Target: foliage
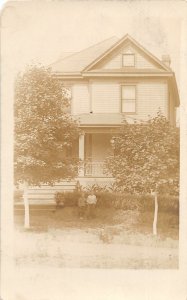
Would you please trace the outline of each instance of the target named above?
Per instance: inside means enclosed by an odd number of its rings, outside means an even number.
[[[32,66],[27,68],[24,73],[18,75],[15,84],[15,145],[14,149],[15,169],[15,179],[16,183],[25,181],[30,184],[51,183],[63,179],[75,177],[77,170],[78,160],[68,158],[66,154],[70,149],[77,138],[79,133],[77,123],[67,112],[67,108],[69,104],[68,94],[66,89],[62,85],[60,81],[53,77],[50,70],[42,66]]]
[[[117,209],[132,210],[136,209],[140,209],[140,201],[137,201],[137,199],[135,196],[125,193],[117,193],[103,192],[99,192],[101,193],[97,193],[96,195],[98,199],[98,206],[105,207],[113,207]]]
[[[169,212],[178,214],[179,212],[179,197],[174,195],[166,194],[161,194],[161,192],[158,196],[158,210],[162,212]],[[139,200],[141,204],[141,211],[145,211],[143,212],[149,211],[153,211],[154,209],[154,197],[149,194],[145,194],[147,195],[137,195],[137,197]]]
[[[76,206],[77,204],[78,199],[80,196],[80,192],[74,191],[72,192],[57,192],[55,195],[55,200],[57,204],[58,206],[58,204],[62,204],[62,202],[64,206]]]
[[[97,184],[97,183],[95,184],[87,185],[81,189],[85,192],[89,192],[88,193],[92,191],[96,192],[94,193],[103,192],[107,192],[112,191],[112,186],[110,185],[105,185]]]
[[[96,191],[95,194],[97,198],[97,207],[102,209],[107,207],[110,208],[120,209],[127,210],[138,210],[143,212],[154,211],[154,197],[149,194],[138,195],[138,194],[118,193],[106,191]],[[162,194],[158,198],[159,211],[165,212],[169,212],[178,213],[179,207],[179,201],[178,197],[166,194]],[[63,203],[65,207],[66,206],[77,206],[77,201],[80,195],[80,192],[75,191],[73,192],[57,192],[55,195],[55,200],[57,204]],[[86,198],[90,192],[85,192],[85,196]]]
[[[113,146],[114,152],[111,156],[107,158],[106,163],[109,172],[113,175],[116,180],[116,189],[119,191],[131,193],[150,193],[151,189],[155,190],[155,186],[157,185],[160,192],[169,192],[174,194],[178,194],[179,172],[179,131],[177,127],[172,127],[163,115],[159,111],[157,116],[148,120],[147,122],[129,124],[125,121],[121,128],[120,133],[113,137]]]

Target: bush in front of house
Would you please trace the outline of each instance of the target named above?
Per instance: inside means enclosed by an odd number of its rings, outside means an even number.
[[[119,194],[121,193],[101,192],[96,193],[96,194],[98,201],[98,207],[113,207],[117,209],[122,209],[129,210],[140,209],[140,204],[139,197],[138,199],[135,195],[125,194],[127,193]]]
[[[149,194],[142,195],[136,194],[119,193],[104,191],[95,192],[97,199],[97,207],[102,209],[108,207],[106,208],[111,208],[127,210],[138,210],[143,212],[150,211],[154,211],[154,197]],[[178,213],[179,209],[179,201],[178,197],[169,195],[168,194],[158,195],[158,199],[159,211],[166,212]],[[80,192],[75,191],[73,192],[57,192],[55,195],[55,200],[57,204],[62,204],[65,206],[77,206],[77,201],[80,196]],[[87,197],[89,193],[85,191],[85,197]]]
[[[178,213],[179,211],[179,197],[167,194],[158,194],[158,207],[159,211],[164,212]],[[154,197],[149,194],[145,194],[147,195],[140,195],[138,196],[140,204],[140,210],[144,212],[149,211],[153,211],[154,209]]]
[[[74,191],[72,192],[59,192],[55,193],[55,201],[57,205],[61,205],[63,204],[65,206],[76,206],[77,204],[78,199],[80,196],[80,192]]]

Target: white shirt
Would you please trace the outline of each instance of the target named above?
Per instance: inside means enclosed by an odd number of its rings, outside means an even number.
[[[89,195],[87,198],[87,203],[90,204],[96,204],[97,200],[96,196],[94,195]]]

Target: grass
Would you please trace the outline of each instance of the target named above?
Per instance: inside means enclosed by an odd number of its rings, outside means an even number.
[[[68,207],[52,212],[31,212],[31,227],[29,231],[25,231],[23,227],[23,214],[15,214],[15,221],[16,228],[15,239],[15,257],[17,265],[21,266],[26,264],[33,265],[43,265],[59,267],[113,268],[151,269],[154,268],[178,268],[178,216],[160,212],[158,219],[158,236],[152,236],[152,225],[153,213],[150,212],[144,213],[136,211],[117,210],[113,208],[98,208],[96,212],[96,218],[91,220],[83,219],[79,219],[76,207]]]

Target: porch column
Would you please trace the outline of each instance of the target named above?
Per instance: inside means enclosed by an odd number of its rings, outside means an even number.
[[[84,151],[85,153],[84,149],[85,141],[84,143],[85,139],[85,134],[81,134],[79,137],[79,159],[82,161],[79,169],[79,176],[84,176]]]

